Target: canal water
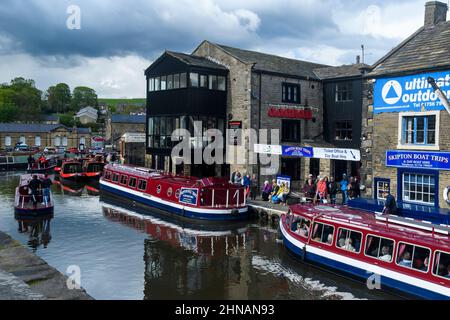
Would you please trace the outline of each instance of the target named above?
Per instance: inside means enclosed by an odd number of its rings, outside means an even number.
[[[16,220],[14,216],[14,193],[20,173],[0,173],[0,229],[21,242],[61,272],[67,274],[75,267],[81,270],[81,284],[94,299],[307,299],[395,299],[396,297],[380,291],[371,291],[364,285],[302,263],[290,254],[277,239],[277,230],[271,226],[262,224],[256,221],[210,227],[172,221],[150,212],[145,215],[132,209],[105,202],[98,197],[98,185],[77,185],[57,184],[53,186],[55,208],[54,217],[45,217],[39,220]]]

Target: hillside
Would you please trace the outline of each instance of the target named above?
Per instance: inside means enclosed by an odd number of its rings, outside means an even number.
[[[99,105],[100,104],[104,103],[110,106],[114,106],[115,107],[119,104],[132,105],[136,104],[140,104],[145,105],[146,101],[146,99],[144,98],[124,99],[113,99],[103,98],[99,98],[98,101]]]

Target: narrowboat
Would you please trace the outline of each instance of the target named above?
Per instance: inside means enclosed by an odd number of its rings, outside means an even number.
[[[75,181],[79,181],[84,179],[83,169],[82,165],[79,161],[75,160],[67,160],[62,162],[60,173],[60,179],[67,180]]]
[[[379,283],[382,289],[395,292],[406,297],[417,297],[427,299],[450,300],[450,226],[426,223],[396,216],[376,215],[344,206],[328,205],[296,205],[290,207],[288,214],[282,215],[279,224],[285,247],[303,260],[366,282],[369,286]]]
[[[52,214],[54,210],[53,196],[50,190],[49,198],[46,202],[41,191],[36,197],[36,205],[34,205],[33,200],[33,196],[29,194],[29,188],[28,186],[34,175],[22,175],[20,178],[19,185],[16,189],[15,194],[15,202],[14,206],[16,215],[21,215],[32,216]],[[45,177],[38,175],[38,178],[42,180]]]
[[[27,172],[30,173],[53,173],[55,168],[56,166],[57,168],[57,157],[52,156],[54,157],[45,157],[45,159],[39,159],[35,161],[31,167],[32,168],[28,168]]]
[[[101,156],[98,156],[94,158],[84,162],[83,167],[83,169],[84,175],[86,179],[95,180],[99,180],[102,174],[105,164]]]
[[[145,168],[114,164],[107,164],[104,169],[103,175],[100,181],[100,188],[101,196],[114,198],[123,202],[130,203],[134,206],[140,206],[146,209],[157,210],[169,215],[184,219],[190,219],[208,221],[231,221],[247,219],[249,215],[248,207],[246,201],[246,191],[243,186],[230,184],[226,178],[199,178],[178,176]]]

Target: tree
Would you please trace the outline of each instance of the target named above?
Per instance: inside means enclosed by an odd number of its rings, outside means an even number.
[[[66,126],[68,127],[72,127],[77,124],[76,123],[73,115],[71,114],[62,114],[59,116],[59,120],[61,124]]]
[[[88,87],[77,87],[73,90],[72,101],[72,109],[73,111],[77,111],[87,106],[98,107],[98,98],[96,93],[95,90]]]
[[[19,113],[19,109],[18,107],[14,105],[13,101],[14,91],[7,85],[2,85],[0,88],[0,122],[10,122],[15,121],[18,117]]]
[[[52,86],[48,88],[46,95],[48,106],[48,110],[53,113],[64,113],[70,111],[71,103],[71,94],[70,89],[68,85],[64,83],[60,83],[55,86]]]

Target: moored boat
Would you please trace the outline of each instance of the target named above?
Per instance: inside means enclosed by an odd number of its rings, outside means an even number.
[[[30,173],[53,173],[55,168],[56,166],[57,168],[57,157],[53,156],[49,156],[51,157],[42,157],[35,161],[30,168],[28,168],[27,172]]]
[[[246,192],[243,186],[230,184],[225,178],[207,178],[201,179],[178,176],[149,169],[123,165],[110,164],[105,166],[102,178],[100,180],[100,186],[101,196],[114,198],[123,202],[128,202],[135,206],[140,206],[147,209],[158,210],[172,216],[180,218],[208,221],[225,221],[242,220],[248,218],[248,207],[246,203]]]
[[[29,189],[29,183],[33,177],[33,175],[22,175],[20,178],[19,185],[16,189],[15,194],[15,202],[14,206],[16,215],[23,215],[32,216],[48,214],[52,214],[54,209],[53,197],[51,191],[49,192],[49,196],[46,202],[45,200],[42,191],[40,190],[37,195],[34,195],[35,199],[33,199],[33,195],[30,194]],[[38,176],[39,179],[43,179],[43,176]],[[32,201],[35,200],[36,204]]]
[[[102,174],[105,163],[102,158],[101,156],[98,156],[94,158],[84,162],[83,167],[84,174],[85,178],[90,179],[100,179],[100,178]]]
[[[68,180],[77,181],[83,180],[84,177],[82,164],[79,161],[75,160],[67,160],[62,162],[60,173],[60,179]]]
[[[410,220],[408,224],[402,220],[383,216],[378,216],[346,207],[331,205],[297,205],[290,207],[289,213],[280,219],[280,227],[284,245],[292,252],[304,260],[351,276],[368,282],[378,281],[382,288],[408,296],[414,296],[429,299],[450,299],[450,250],[449,227],[429,224],[421,224]]]

